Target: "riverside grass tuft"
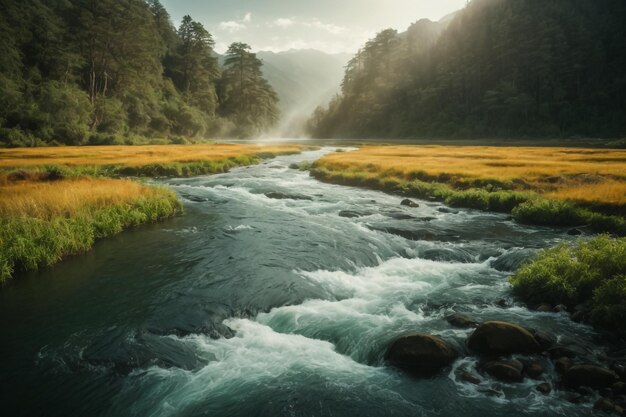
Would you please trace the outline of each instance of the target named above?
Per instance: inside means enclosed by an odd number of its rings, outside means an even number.
[[[6,281],[19,271],[31,270],[52,265],[65,257],[88,251],[96,240],[116,234],[127,228],[159,220],[182,212],[182,205],[173,191],[162,187],[147,186],[122,177],[185,177],[226,172],[233,167],[257,164],[263,159],[278,155],[298,153],[307,147],[296,145],[242,145],[206,144],[199,145],[64,147],[25,149],[0,149],[0,282]]]
[[[598,232],[626,235],[626,152],[617,150],[601,150],[558,148],[503,148],[463,146],[366,146],[356,151],[329,155],[315,162],[310,173],[319,180],[340,184],[366,187],[417,198],[438,200],[452,206],[509,213],[520,223],[548,226],[587,226]],[[590,185],[596,185],[595,191],[581,194],[583,190],[591,190]]]
[[[587,241],[581,240],[574,244],[564,243],[542,251],[529,263],[521,267],[510,280],[515,294],[519,296],[527,302],[536,305],[542,303],[563,304],[569,307],[572,312],[576,305],[585,305],[590,311],[590,320],[595,324],[605,327],[626,331],[626,238],[613,239],[605,234]]]

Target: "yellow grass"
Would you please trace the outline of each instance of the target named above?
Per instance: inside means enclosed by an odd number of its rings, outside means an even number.
[[[300,152],[304,147],[297,145],[265,145],[243,144],[202,144],[198,145],[164,145],[142,146],[105,146],[83,147],[59,147],[0,149],[0,169],[13,168],[24,168],[43,165],[89,166],[108,165],[140,166],[152,164],[161,164],[202,161],[219,161],[238,156],[254,156],[261,153],[272,153],[279,154]]]
[[[480,180],[504,183],[509,188],[521,190],[530,189],[554,198],[617,205],[626,205],[626,150],[525,147],[434,146],[366,146],[354,152],[331,154],[318,161],[317,165],[332,170],[346,170],[363,171],[400,177],[429,177],[433,180],[453,184],[468,184],[475,180]]]
[[[130,204],[139,198],[155,193],[155,189],[130,180],[81,178],[56,181],[46,181],[42,182],[29,180],[10,183],[0,187],[0,216],[15,217],[32,217],[49,220],[55,217],[71,217],[86,211],[90,212],[109,207]]]

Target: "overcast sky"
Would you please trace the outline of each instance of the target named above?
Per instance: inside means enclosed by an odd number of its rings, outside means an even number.
[[[413,22],[423,18],[438,20],[448,14],[465,6],[467,0],[162,0],[163,5],[168,9],[175,25],[178,25],[184,15],[189,14],[195,20],[199,21],[213,34],[218,52],[223,53],[229,44],[236,41],[242,41],[251,45],[254,50],[279,51],[294,49],[317,49],[332,53],[346,52],[353,53],[367,40],[381,30],[389,27],[403,31]]]

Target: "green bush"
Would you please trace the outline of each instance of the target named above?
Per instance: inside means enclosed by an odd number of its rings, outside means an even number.
[[[512,212],[515,219],[521,223],[551,226],[577,226],[586,224],[592,214],[588,210],[578,207],[572,203],[565,201],[550,200],[538,197],[527,201],[516,207]]]
[[[562,244],[540,252],[532,262],[521,267],[510,280],[515,293],[530,303],[538,304],[545,302],[553,304],[564,304],[570,307],[590,302],[593,321],[604,325],[616,325],[616,317],[623,316],[626,306],[626,238],[611,238],[606,234],[587,241],[580,241],[575,244]],[[621,327],[626,329],[626,321],[621,321]]]

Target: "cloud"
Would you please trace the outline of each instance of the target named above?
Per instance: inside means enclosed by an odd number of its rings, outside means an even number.
[[[224,21],[226,22],[221,22],[219,25],[219,29],[233,33],[241,30],[246,29],[246,25],[242,23],[235,21]]]
[[[252,18],[252,15],[249,11],[248,13],[246,13],[243,19],[243,22],[250,22]]]
[[[285,18],[277,18],[273,23],[273,25],[278,27],[285,28],[289,27],[294,25],[295,23],[293,19]]]
[[[344,27],[340,26],[330,23],[324,23],[317,19],[313,19],[313,20],[303,23],[305,25],[303,26],[319,29],[327,32],[334,35],[339,35],[344,33],[348,30]]]

